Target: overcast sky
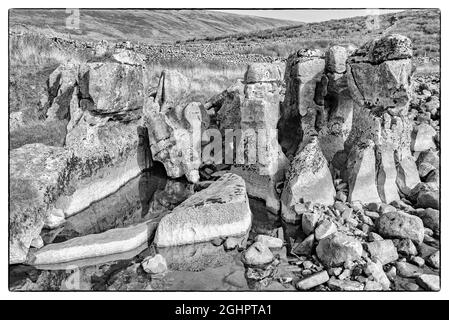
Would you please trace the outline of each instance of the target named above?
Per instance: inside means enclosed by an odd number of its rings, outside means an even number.
[[[227,12],[237,14],[249,15],[296,21],[305,22],[317,22],[334,19],[338,19],[358,16],[371,15],[374,9],[359,10],[361,9],[349,10],[334,9],[330,10],[302,10],[215,10],[218,11]],[[377,10],[381,14],[402,11],[400,10],[389,10]]]

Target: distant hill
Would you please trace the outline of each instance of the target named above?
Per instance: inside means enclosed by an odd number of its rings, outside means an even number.
[[[76,31],[66,28],[66,20],[69,15],[64,9],[51,10],[45,9],[10,9],[9,14],[10,29],[19,28],[24,28],[47,33],[57,36],[69,36],[74,39],[89,41],[107,40],[120,41],[138,41],[150,43],[167,43],[189,39],[222,36],[236,33],[256,31],[275,28],[281,26],[298,25],[298,22],[251,16],[240,15],[204,10],[148,10],[144,9],[122,10],[98,10],[80,9],[80,30]]]
[[[413,41],[415,56],[440,56],[440,9],[420,9],[418,10],[406,10],[399,12],[381,15],[375,20],[364,16],[332,20],[314,23],[306,23],[275,28],[270,30],[263,30],[216,37],[208,37],[202,41],[234,43],[239,48],[239,43],[245,45],[243,53],[255,53],[272,56],[286,57],[292,50],[303,47],[326,48],[330,45],[350,43],[360,45],[371,39],[387,34],[396,33],[407,36]]]

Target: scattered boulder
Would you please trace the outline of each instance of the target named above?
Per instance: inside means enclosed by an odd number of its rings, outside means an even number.
[[[417,243],[421,243],[424,238],[424,227],[423,223],[421,219],[415,216],[400,211],[384,213],[376,222],[377,229],[379,234],[384,237],[390,238],[409,239]]]
[[[342,265],[348,261],[352,262],[361,258],[363,249],[361,243],[357,239],[343,234],[337,231],[328,237],[321,240],[316,248],[316,252],[319,259],[326,267],[337,267]]]
[[[366,243],[366,249],[370,255],[371,259],[380,261],[384,265],[395,261],[399,258],[397,250],[392,240],[382,240],[376,241]]]

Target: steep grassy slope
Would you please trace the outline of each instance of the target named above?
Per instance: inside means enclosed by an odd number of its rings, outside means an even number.
[[[139,41],[151,43],[170,42],[195,38],[203,38],[209,36],[220,36],[242,32],[247,32],[296,24],[296,22],[250,16],[245,16],[205,10],[88,10],[81,9],[79,31],[66,28],[66,19],[70,16],[64,9],[56,10],[31,10],[11,9],[10,14],[10,26],[23,25],[34,30],[39,30],[51,34],[66,34],[75,39],[86,40],[113,40],[118,41],[122,40]]]

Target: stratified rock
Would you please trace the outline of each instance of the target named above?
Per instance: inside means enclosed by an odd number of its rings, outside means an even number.
[[[112,229],[102,233],[96,234],[92,234],[76,238],[63,242],[48,245],[31,254],[27,260],[28,264],[39,266],[57,264],[75,261],[84,259],[100,257],[127,252],[145,245],[154,232],[157,225],[155,222],[148,222],[125,228]]]
[[[321,240],[318,245],[316,249],[316,253],[319,259],[325,266],[330,267],[335,267],[343,265],[346,261],[352,262],[352,261],[360,259],[362,254],[363,249],[361,243],[356,239],[352,237],[343,234],[337,231],[328,237]]]
[[[218,180],[212,184],[207,188],[200,191],[189,198],[173,210],[172,213],[162,218],[156,233],[154,243],[159,247],[175,246],[208,241],[218,237],[241,236],[247,233],[251,225],[251,213],[245,187],[245,183],[241,177],[233,174],[225,174]]]
[[[329,280],[329,276],[327,272],[328,271],[321,271],[301,280],[296,283],[296,288],[301,291],[303,291],[308,290],[325,283]]]
[[[94,110],[99,113],[109,113],[141,109],[144,103],[144,95],[143,68],[120,63],[110,63],[96,62],[84,64],[80,66],[79,84],[81,97],[84,99],[91,99],[95,106]]]
[[[396,238],[403,239],[410,239],[417,243],[422,243],[424,236],[424,228],[423,223],[421,219],[415,216],[400,211],[384,213],[376,222],[377,229],[380,235],[384,237]]]
[[[207,114],[202,104],[197,102],[188,102],[188,92],[189,87],[187,79],[177,71],[170,71],[166,70],[162,72],[157,92],[156,98],[147,97],[143,110],[143,121],[148,129],[150,145],[154,159],[163,163],[168,175],[173,178],[177,178],[183,175],[191,182],[196,182],[200,179],[198,170],[201,164],[201,139],[203,131],[207,128],[209,122]]]
[[[276,64],[266,63],[252,63],[248,68],[245,75],[245,80],[247,84],[262,82],[273,82],[282,80],[283,74],[282,69],[280,65]]]
[[[309,109],[313,110],[319,108],[314,101],[314,97],[317,83],[320,80],[325,68],[325,63],[324,54],[318,50],[302,49],[297,52],[289,56],[287,60],[285,74],[286,90],[284,102],[281,106],[281,116],[279,122],[279,141],[284,151],[287,156],[294,155],[302,139],[304,128],[301,127],[301,118],[307,114]]]
[[[283,240],[279,238],[269,236],[265,235],[257,235],[255,239],[256,242],[260,242],[264,244],[266,246],[271,249],[279,249],[283,247]]]
[[[361,145],[357,148],[352,149],[347,165],[347,169],[350,173],[348,178],[349,188],[349,201],[359,201],[363,203],[377,202],[381,202],[380,198],[377,191],[376,182],[376,161],[374,148],[374,144],[372,141],[365,145]]]
[[[28,144],[10,151],[10,174],[9,178],[10,184],[10,216],[9,220],[10,250],[9,260],[11,264],[24,262],[31,243],[40,233],[47,215],[47,210],[54,205],[55,201],[66,189],[74,170],[74,159],[72,153],[63,148],[49,146],[41,144]]]
[[[321,151],[316,136],[306,143],[302,149],[298,151],[292,163],[289,171],[287,175],[287,181],[281,196],[282,206],[282,210],[292,210],[292,207],[298,203],[312,201],[310,202],[326,205],[332,205],[336,194],[331,175],[326,160]]]
[[[370,255],[372,260],[376,259],[384,265],[395,261],[399,258],[397,250],[392,240],[383,240],[379,241],[374,241],[366,244],[366,249]]]
[[[440,277],[436,275],[424,274],[418,277],[416,281],[423,289],[431,291],[439,291],[440,289]]]
[[[248,248],[244,253],[242,257],[244,264],[251,266],[257,267],[264,266],[270,263],[274,260],[274,256],[268,247],[261,242],[256,242]]]
[[[431,126],[425,123],[422,123],[414,128],[412,135],[412,139],[411,150],[417,152],[421,152],[437,148],[433,140],[437,133]]]
[[[326,62],[326,70],[330,72],[337,73],[343,73],[346,71],[346,67],[347,53],[346,48],[339,46],[331,46],[326,52],[325,58]]]
[[[165,259],[162,255],[158,254],[154,255],[156,256],[150,256],[144,259],[141,264],[144,271],[151,274],[158,274],[163,273],[167,271],[167,264]]]
[[[68,62],[57,67],[50,75],[48,81],[48,85],[49,99],[51,104],[47,112],[47,120],[59,120],[68,119],[70,114],[70,107],[72,98],[75,91],[75,87],[78,77],[79,65],[71,61]]]

